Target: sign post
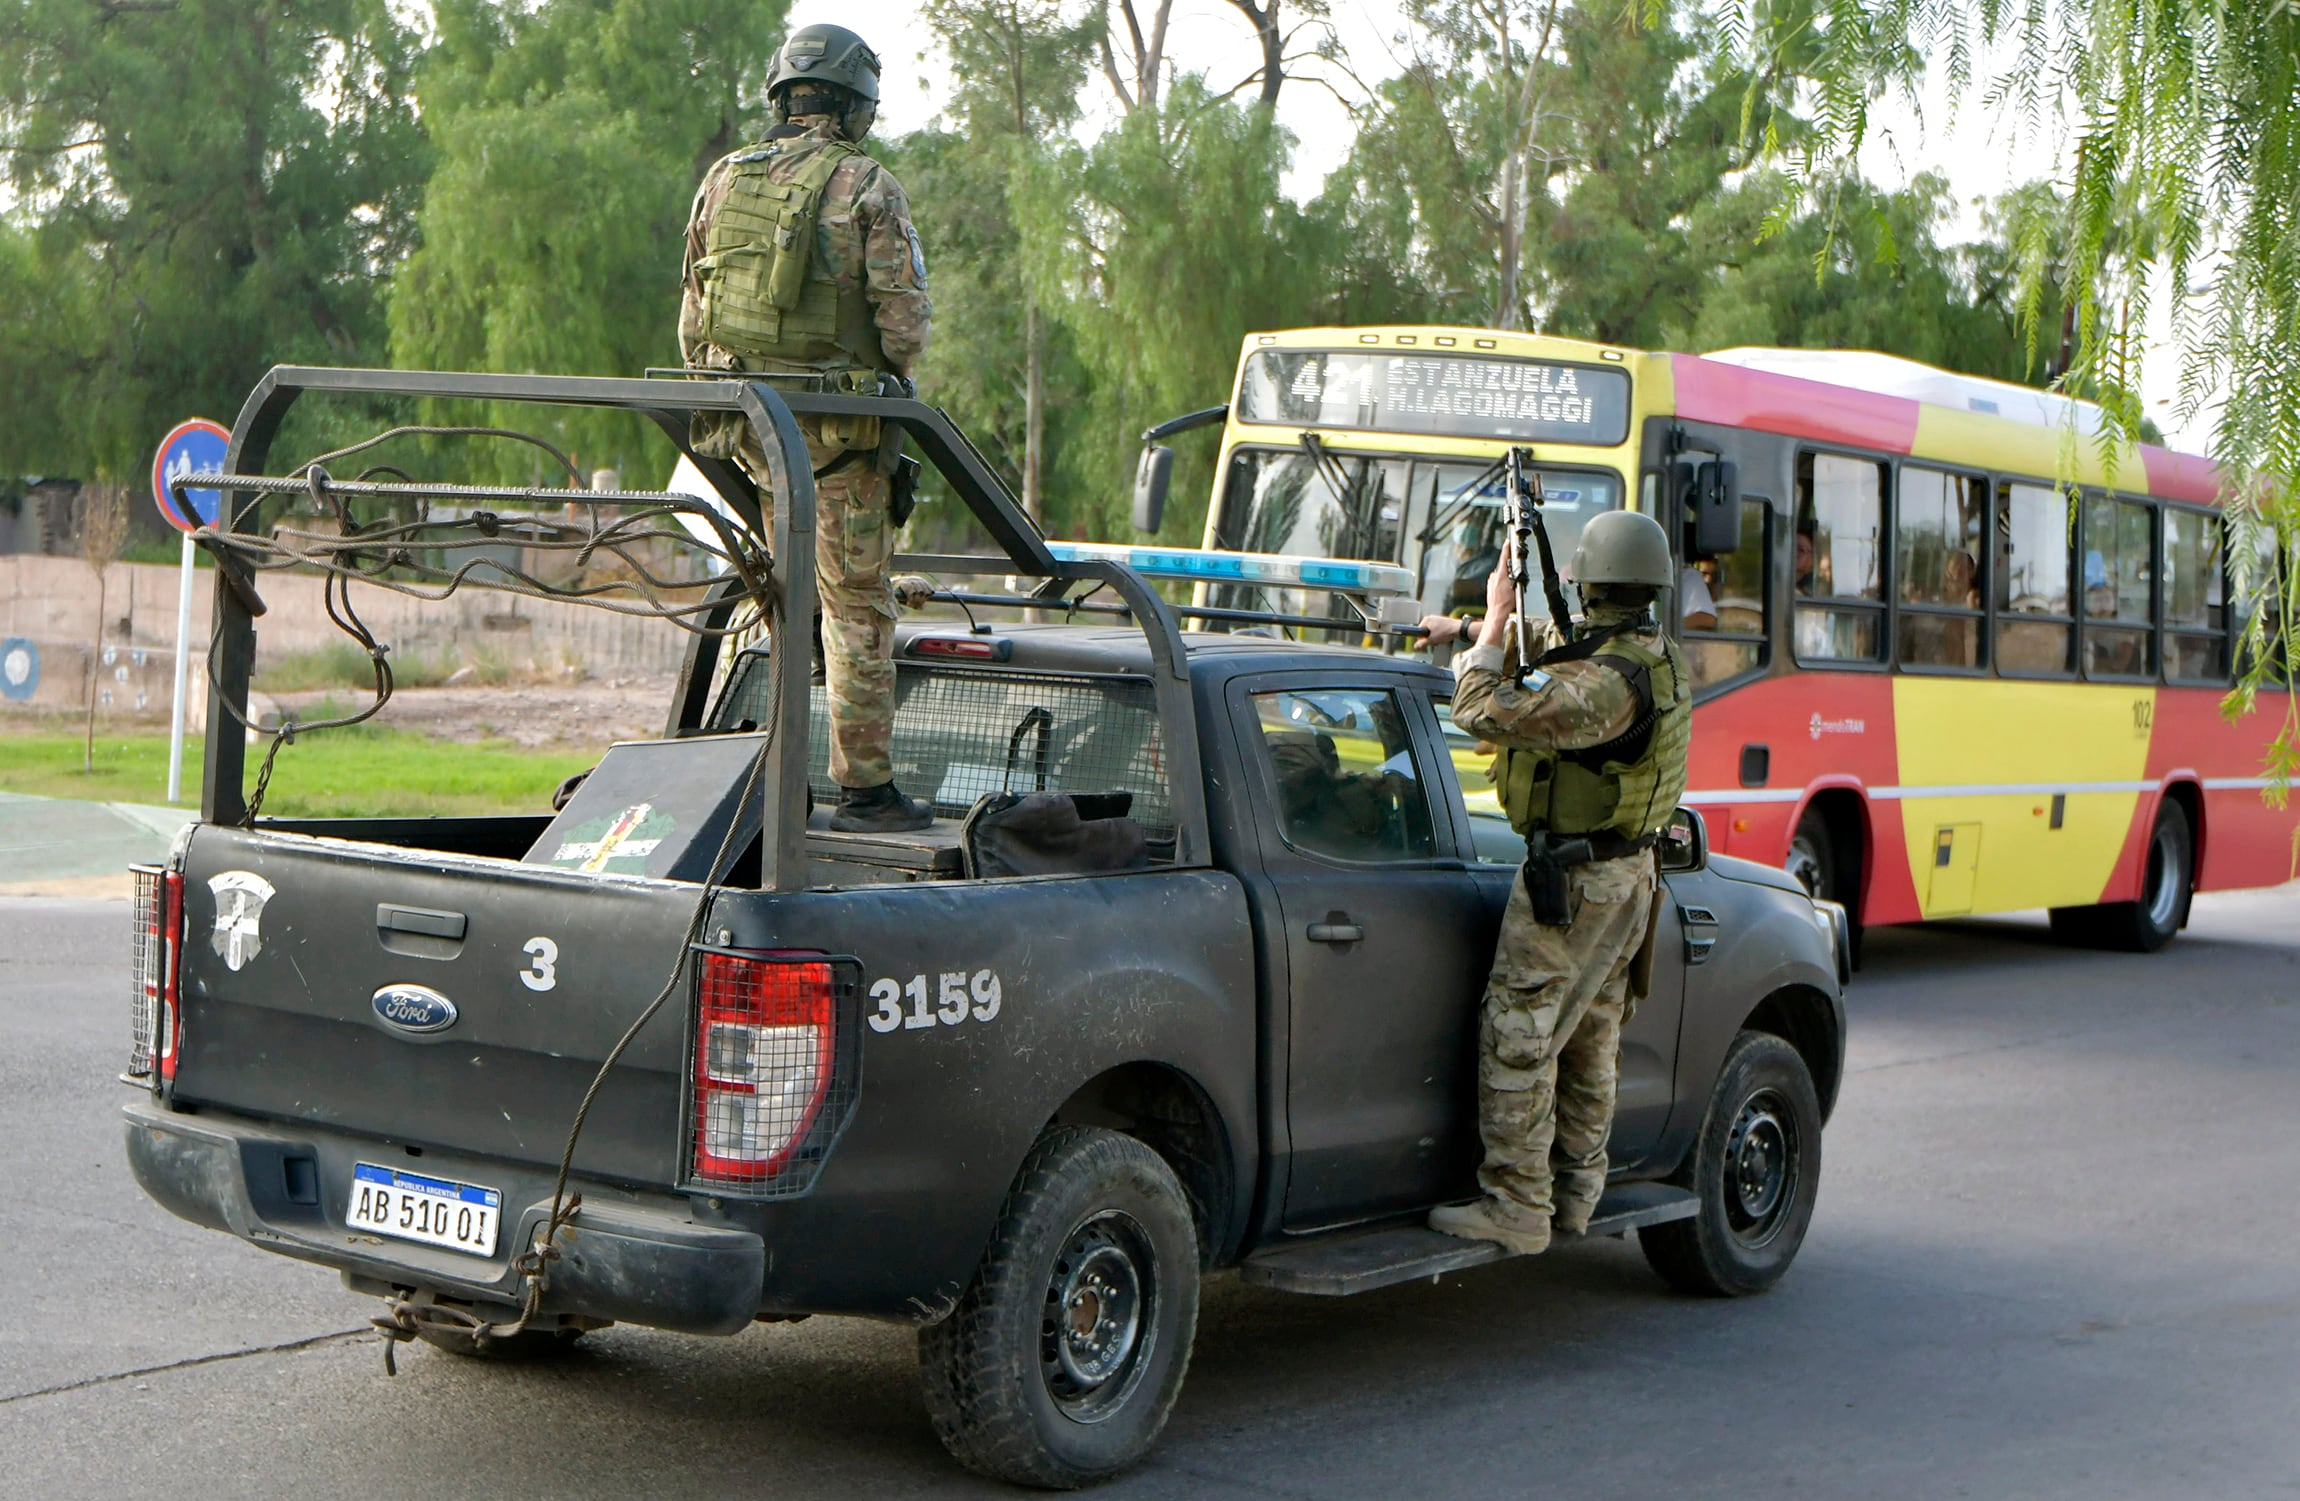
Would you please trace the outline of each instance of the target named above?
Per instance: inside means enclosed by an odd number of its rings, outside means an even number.
[[[182,534],[181,567],[173,681],[167,799],[171,804],[180,800],[182,761],[188,679],[188,641],[193,590],[195,546],[192,533],[201,526],[214,525],[222,511],[222,492],[211,489],[185,490],[179,499],[171,487],[193,472],[221,470],[227,457],[230,433],[211,420],[195,418],[179,424],[166,435],[153,460],[154,497],[164,519]]]

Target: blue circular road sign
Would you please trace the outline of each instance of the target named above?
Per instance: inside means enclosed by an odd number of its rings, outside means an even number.
[[[39,652],[34,643],[22,637],[11,637],[0,641],[0,698],[18,702],[29,700],[38,689],[40,670]]]
[[[171,488],[180,478],[196,472],[221,470],[227,456],[230,432],[211,420],[194,418],[179,424],[166,435],[153,461],[153,492],[163,516],[175,529],[188,532],[215,523],[222,512],[222,492],[204,488],[185,491],[180,505]]]

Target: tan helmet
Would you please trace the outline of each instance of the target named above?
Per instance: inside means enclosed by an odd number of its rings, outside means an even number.
[[[1583,527],[1571,566],[1572,579],[1582,588],[1615,584],[1667,588],[1678,582],[1667,536],[1659,522],[1641,512],[1608,511],[1593,518]]]

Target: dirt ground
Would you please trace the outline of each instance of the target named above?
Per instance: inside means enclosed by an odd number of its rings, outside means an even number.
[[[460,743],[506,739],[523,747],[603,747],[611,741],[655,737],[663,732],[675,683],[669,677],[492,687],[470,685],[399,689],[374,723]],[[275,703],[307,719],[329,698],[339,705],[365,702],[341,689],[274,696]]]

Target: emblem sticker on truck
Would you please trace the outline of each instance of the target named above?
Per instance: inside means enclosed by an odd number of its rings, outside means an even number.
[[[998,1016],[1002,1000],[1002,980],[993,970],[985,969],[972,973],[951,972],[913,975],[906,983],[889,976],[874,981],[868,990],[875,1007],[866,1019],[872,1030],[882,1033],[958,1025],[966,1021],[990,1022]]]
[[[211,945],[234,973],[261,953],[260,921],[265,905],[276,892],[272,884],[254,873],[234,870],[221,873],[208,880],[217,903]]]

